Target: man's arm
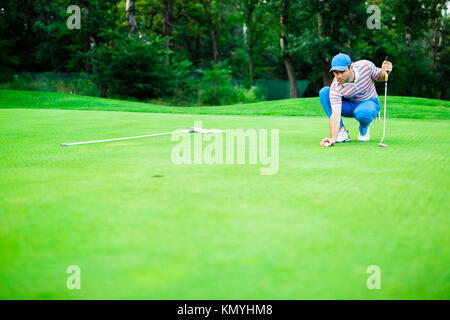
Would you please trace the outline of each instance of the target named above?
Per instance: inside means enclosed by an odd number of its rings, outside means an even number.
[[[336,142],[339,131],[340,126],[341,112],[341,107],[336,107],[332,108],[332,113],[330,117],[330,122],[329,124],[330,128],[331,144],[333,144]]]
[[[321,141],[320,145],[323,147],[333,146],[336,142],[340,126],[341,112],[342,107],[340,106],[334,106],[336,107],[332,107],[332,114],[331,114],[329,123],[330,129],[330,134],[331,138],[325,138]]]
[[[387,73],[383,70],[382,69],[379,76],[376,80],[375,78],[375,81],[380,82],[385,81],[385,73]]]
[[[331,113],[329,122],[330,132],[330,137],[325,138],[321,141],[320,145],[323,147],[330,146],[334,145],[337,139],[339,131],[340,125],[341,114],[342,106],[342,96],[340,92],[334,88],[332,83],[330,90]]]

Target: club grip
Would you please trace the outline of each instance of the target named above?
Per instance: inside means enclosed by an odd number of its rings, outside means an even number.
[[[389,81],[388,80],[388,72],[385,72],[385,82]],[[386,56],[385,59],[385,61],[389,61],[389,56]]]

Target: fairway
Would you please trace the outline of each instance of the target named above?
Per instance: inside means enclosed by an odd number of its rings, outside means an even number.
[[[330,148],[319,148],[319,141],[328,134],[328,121],[325,117],[174,114],[43,109],[0,109],[0,284],[0,299],[450,299],[449,189],[450,123],[447,106],[440,106],[438,119],[404,119],[400,117],[387,120],[387,148],[377,147],[382,133],[382,123],[373,124],[371,128],[372,141],[365,143],[357,143],[357,123],[354,119],[346,120],[352,142]],[[232,129],[279,129],[279,171],[274,175],[260,175],[260,165],[175,165],[171,159],[172,148],[178,143],[165,136],[80,146],[60,147],[60,143],[141,135],[190,128],[201,119],[205,128]],[[381,268],[381,290],[368,290],[366,268],[375,264]],[[77,264],[81,270],[81,290],[68,290],[66,268]]]

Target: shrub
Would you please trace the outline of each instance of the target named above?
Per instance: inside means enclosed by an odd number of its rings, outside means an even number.
[[[176,89],[183,86],[182,79],[183,75],[190,66],[190,62],[186,61],[179,61],[175,58],[168,64],[171,52],[165,49],[165,40],[159,36],[151,37],[142,36],[138,37],[126,35],[122,35],[118,33],[108,32],[106,34],[112,38],[112,42],[97,47],[93,55],[97,70],[97,78],[102,85],[106,86],[110,94],[141,99],[155,98],[167,95],[171,95]]]
[[[238,92],[232,82],[231,69],[224,64],[213,64],[211,69],[202,70],[198,70],[202,77],[198,86],[198,99],[200,103],[210,105],[218,105],[231,104],[236,102],[238,97]]]
[[[21,73],[13,75],[10,81],[0,84],[0,88],[4,89],[54,92],[69,93],[92,96],[98,96],[97,86],[91,77],[82,73],[81,74],[75,73],[49,73]]]
[[[256,85],[248,89],[242,86],[234,85],[232,81],[231,70],[225,62],[215,65],[214,63],[210,69],[202,70],[198,70],[202,76],[202,78],[196,82],[199,82],[198,89],[198,102],[202,104],[211,105],[220,105],[242,103],[249,103],[265,100],[266,91],[263,87]]]
[[[266,99],[267,91],[264,87],[257,85],[255,85],[248,89],[244,87],[238,87],[238,101],[242,103],[251,103],[256,102],[263,101]]]

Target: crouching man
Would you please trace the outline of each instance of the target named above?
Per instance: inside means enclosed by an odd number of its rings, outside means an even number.
[[[350,141],[349,134],[342,121],[341,116],[355,118],[359,123],[359,130],[358,141],[362,142],[370,140],[370,124],[377,116],[380,110],[380,106],[375,86],[374,81],[384,81],[386,71],[391,72],[393,68],[392,64],[388,61],[384,61],[381,68],[377,68],[373,63],[367,60],[360,60],[352,63],[350,57],[344,53],[340,53],[333,57],[331,70],[335,76],[330,87],[325,87],[320,90],[319,97],[322,106],[325,112],[330,119],[329,123],[330,129],[330,138],[324,138],[320,144],[323,147]]]

